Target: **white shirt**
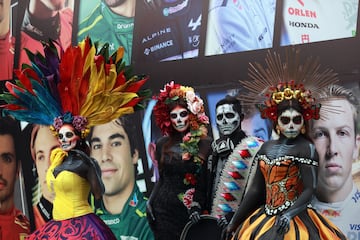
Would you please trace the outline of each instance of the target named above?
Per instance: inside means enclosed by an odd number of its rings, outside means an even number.
[[[348,240],[360,240],[360,192],[358,188],[354,185],[351,192],[344,201],[332,203],[328,203],[320,202],[315,196],[312,201],[312,205],[314,208],[325,216],[337,226],[346,236]]]

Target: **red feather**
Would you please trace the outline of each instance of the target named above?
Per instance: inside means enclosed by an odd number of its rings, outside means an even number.
[[[18,96],[14,91],[14,89],[16,89],[22,92],[25,92],[24,89],[23,89],[16,85],[8,81],[5,84],[6,87],[9,91],[14,97],[19,98]]]
[[[127,80],[124,74],[124,71],[119,72],[118,74],[114,88],[118,88],[117,87],[122,85],[126,83]]]
[[[23,74],[19,69],[15,69],[14,71],[16,75],[20,81],[21,83],[25,88],[26,89],[33,95],[35,96],[36,95],[34,91],[33,90],[32,85],[30,79],[26,76],[28,75]]]
[[[0,108],[2,108],[13,111],[16,110],[21,110],[26,109],[18,105],[14,104],[4,104],[6,105],[1,105]]]
[[[143,98],[135,98],[133,99],[126,104],[122,106],[122,108],[131,107],[133,107],[139,103],[142,99]]]
[[[131,83],[126,89],[127,92],[138,92],[139,90],[145,83],[149,78],[147,77],[143,79],[136,82]]]

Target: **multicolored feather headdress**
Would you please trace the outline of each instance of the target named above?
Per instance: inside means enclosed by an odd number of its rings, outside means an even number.
[[[338,81],[337,75],[333,70],[328,68],[320,72],[320,64],[318,58],[309,57],[302,63],[300,57],[300,51],[290,46],[286,51],[285,61],[282,62],[280,55],[274,52],[273,54],[269,51],[265,60],[266,68],[258,63],[250,64],[249,73],[250,81],[240,81],[243,87],[247,90],[245,94],[239,95],[239,99],[245,105],[256,105],[259,109],[263,118],[268,118],[277,122],[277,108],[280,103],[287,100],[296,100],[303,109],[303,116],[305,120],[315,119],[319,119],[319,113],[320,105],[316,103],[316,97],[322,88]]]
[[[122,61],[124,50],[121,46],[110,57],[107,43],[98,51],[96,45],[92,43],[90,38],[87,38],[76,46],[71,46],[59,54],[54,42],[43,43],[44,49],[44,56],[39,53],[35,54],[27,51],[29,57],[31,61],[31,66],[24,64],[21,70],[14,70],[18,80],[13,83],[9,81],[5,85],[8,92],[0,95],[0,99],[8,103],[2,106],[4,115],[10,115],[19,120],[44,125],[51,125],[54,131],[58,131],[63,124],[69,123],[85,137],[91,126],[106,123],[125,114],[133,113],[150,95],[149,90],[139,90],[149,77],[145,76],[130,75]]]

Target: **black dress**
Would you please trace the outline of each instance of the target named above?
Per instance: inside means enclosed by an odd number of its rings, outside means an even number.
[[[163,147],[169,139],[167,136],[159,140],[157,144],[157,159],[163,156],[162,160],[159,165],[160,175],[159,181],[153,191],[151,198],[151,203],[154,216],[156,220],[151,225],[156,240],[178,240],[184,227],[189,220],[189,215],[188,211],[192,199],[200,204],[201,208],[204,208],[206,193],[206,161],[201,164],[194,162],[192,157],[188,160],[182,160],[180,144],[180,139],[171,143],[171,147],[167,148],[167,152],[163,152]],[[211,139],[201,140],[199,145],[204,145],[206,149],[206,157],[210,151]]]

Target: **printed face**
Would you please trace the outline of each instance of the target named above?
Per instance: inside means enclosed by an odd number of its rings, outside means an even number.
[[[0,23],[4,21],[7,18],[9,18],[10,4],[10,0],[0,0]]]
[[[241,120],[240,116],[238,112],[234,111],[233,106],[233,104],[225,104],[218,106],[216,109],[216,122],[219,130],[221,134],[226,136],[232,134],[240,125],[240,120]]]
[[[110,7],[116,7],[121,5],[127,1],[125,0],[105,0],[106,5],[108,5]]]
[[[303,116],[297,111],[291,108],[287,110],[281,113],[281,114],[278,118],[278,122],[279,129],[282,134],[288,138],[293,138],[297,137],[300,133],[300,131],[304,124]]]
[[[65,7],[64,6],[65,0],[41,0],[41,1],[45,6],[51,10],[56,11],[58,11]]]
[[[355,130],[353,114],[350,103],[346,100],[340,99],[334,99],[326,102],[325,104],[341,110],[341,112],[326,112],[326,119],[313,120],[313,122],[310,136],[315,144],[319,157],[319,169],[318,186],[329,192],[337,191],[345,187],[352,188],[352,162],[358,158],[358,156],[360,141],[360,135],[355,136]],[[320,112],[320,117],[324,113],[321,107]]]
[[[74,129],[71,125],[63,125],[60,129],[58,135],[59,140],[61,147],[64,151],[69,151],[74,148],[76,147],[77,141],[81,138],[75,134]]]
[[[44,126],[40,126],[40,127],[37,133],[36,138],[34,141],[34,147],[35,159],[34,159],[38,176],[39,183],[42,191],[43,197],[52,203],[55,194],[49,192],[46,182],[46,173],[49,167],[50,163],[50,159],[51,151],[56,148],[60,146],[57,139],[52,133],[49,127]]]
[[[99,163],[102,173],[102,179],[105,186],[105,196],[111,196],[123,193],[126,190],[129,195],[132,190],[135,180],[135,173],[134,164],[136,164],[138,160],[138,154],[137,150],[132,156],[129,139],[123,127],[113,121],[106,124],[95,126],[93,132],[90,142],[91,148],[91,156]]]
[[[179,132],[183,132],[187,130],[189,126],[189,114],[187,109],[179,106],[176,106],[170,113],[170,118],[172,125],[175,130]]]
[[[244,118],[244,119],[241,123],[241,127],[244,132],[249,136],[254,136],[264,140],[265,141],[269,140],[271,133],[269,133],[269,130],[266,123],[266,120],[262,118],[261,117],[260,113],[256,113],[256,114],[249,118]]]
[[[14,187],[18,172],[16,161],[16,157],[14,141],[13,137],[8,134],[0,135],[0,203],[8,202],[13,201]]]

